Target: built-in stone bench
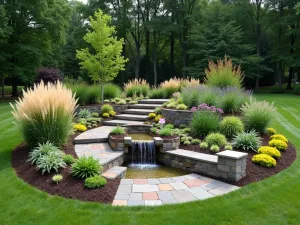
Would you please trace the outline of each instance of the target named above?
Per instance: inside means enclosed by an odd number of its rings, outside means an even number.
[[[159,155],[159,161],[164,164],[173,167],[183,169],[183,170],[205,174],[216,177],[221,177],[227,180],[233,181],[237,181],[241,179],[246,176],[246,169],[247,153],[238,152],[234,151],[225,151],[218,153],[215,155],[211,155],[184,150],[178,149],[177,150],[169,151],[163,153]]]
[[[111,168],[110,169],[103,173],[102,172],[102,176],[108,179],[125,178],[126,176],[127,167],[115,166]]]
[[[167,122],[167,123],[171,123],[176,126],[185,125],[189,124],[190,120],[191,121],[193,114],[194,113],[190,110],[182,110],[170,109],[162,108],[161,111],[162,116],[164,117]]]

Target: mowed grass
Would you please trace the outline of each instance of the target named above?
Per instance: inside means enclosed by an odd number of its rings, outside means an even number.
[[[257,225],[266,224],[299,224],[300,218],[300,164],[299,159],[289,168],[276,175],[257,183],[252,184],[230,194],[203,201],[199,201],[183,204],[158,207],[115,207],[94,203],[83,202],[51,196],[30,186],[18,178],[11,167],[11,151],[23,140],[12,122],[12,117],[7,113],[10,109],[9,105],[2,103],[0,107],[0,127],[1,131],[0,142],[0,224],[107,224],[130,224],[137,225],[160,224],[168,225],[181,224],[228,224],[233,225],[253,224]],[[300,106],[300,97],[291,95],[269,95],[263,94],[256,97],[261,100],[274,101],[278,109],[278,114],[273,125],[279,132],[285,134],[300,150]]]

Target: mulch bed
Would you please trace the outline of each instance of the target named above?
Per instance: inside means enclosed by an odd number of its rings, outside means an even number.
[[[71,170],[70,166],[60,170],[59,173],[63,175],[63,179],[61,183],[57,184],[52,182],[52,176],[57,173],[46,174],[42,175],[41,172],[36,170],[35,166],[32,166],[27,162],[29,149],[27,145],[23,143],[14,150],[12,154],[12,165],[16,172],[19,177],[31,185],[35,187],[52,195],[56,195],[61,196],[67,198],[76,199],[84,201],[98,202],[110,204],[113,200],[118,188],[121,179],[107,180],[108,182],[104,187],[97,189],[89,189],[84,187],[84,180],[74,178],[71,174]],[[73,135],[69,140],[68,144],[64,146],[64,151],[66,154],[70,154],[77,158],[76,154],[74,150],[73,140],[76,135]]]
[[[285,152],[281,152],[281,158],[276,160],[278,164],[274,167],[269,168],[265,167],[252,163],[252,157],[257,154],[257,153],[250,151],[246,153],[248,153],[247,162],[247,170],[246,168],[247,175],[246,177],[236,182],[230,182],[233,184],[239,186],[244,186],[250,183],[256,182],[264,179],[278,173],[283,170],[289,167],[295,160],[297,156],[295,147],[290,143],[289,142],[287,151]],[[183,149],[202,153],[215,155],[211,152],[207,149],[200,149],[199,145],[180,145],[180,149]],[[262,146],[267,146],[269,141],[269,136],[266,135],[262,137]],[[242,152],[244,152],[239,149],[234,149],[234,150]],[[216,178],[219,179],[220,181],[220,178]]]

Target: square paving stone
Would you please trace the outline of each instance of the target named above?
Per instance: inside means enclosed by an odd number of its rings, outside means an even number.
[[[133,179],[133,183],[136,184],[147,184],[147,179]]]
[[[127,205],[130,206],[141,206],[145,205],[145,201],[143,200],[128,200],[128,201]]]
[[[129,200],[143,200],[143,198],[142,193],[131,193],[129,196]]]
[[[127,206],[127,200],[114,200],[112,204],[114,206]]]
[[[188,179],[199,179],[202,177],[200,175],[194,173],[184,176]]]
[[[133,184],[133,179],[121,179],[120,185],[121,184]]]
[[[171,191],[171,192],[175,199],[176,200],[179,202],[185,202],[197,200],[191,193],[185,190],[173,190],[175,191]]]
[[[153,206],[162,205],[162,201],[158,200],[145,200],[145,205],[148,206]]]
[[[174,204],[179,203],[174,199],[168,199],[170,200],[166,199],[168,200],[161,200],[163,204]]]
[[[218,188],[211,190],[208,192],[214,195],[222,195],[238,189],[240,188],[236,187],[229,187],[231,188],[218,187]]]
[[[188,191],[192,193],[196,198],[202,200],[213,197],[214,195],[210,193],[205,189],[201,187],[193,187],[195,188],[190,188]]]
[[[157,185],[148,185],[150,184],[144,185],[135,184],[131,185],[133,186],[132,188],[132,192],[139,192],[141,193],[146,192],[150,192],[159,191],[159,189]]]
[[[185,176],[180,176],[176,177],[172,177],[172,181],[173,180],[176,182],[180,182],[186,180]]]
[[[147,192],[143,193],[143,200],[158,200],[158,197],[157,192]]]
[[[128,200],[130,195],[128,194],[117,194],[116,196],[115,194],[114,200]]]
[[[159,179],[162,184],[174,183],[173,182],[175,181],[170,178],[161,178]]]
[[[120,186],[119,184],[119,187],[117,191],[117,194],[130,194],[132,191],[132,185],[125,185],[121,184]]]
[[[148,179],[148,184],[159,184],[162,183],[158,180],[160,179]]]
[[[192,180],[187,180],[183,182],[189,187],[197,187],[210,183],[207,181],[196,179],[190,179]]]
[[[158,184],[158,187],[160,191],[167,191],[174,190],[174,188],[169,184]]]
[[[174,196],[172,195],[170,191],[158,191],[157,193],[160,200],[164,200],[162,201],[169,200],[175,200]]]
[[[175,183],[170,183],[170,184],[175,190],[179,190],[188,189],[188,186],[186,185],[182,182],[177,182]]]
[[[207,190],[212,190],[216,188],[221,187],[214,183],[208,183],[208,184],[201,186],[203,188]]]

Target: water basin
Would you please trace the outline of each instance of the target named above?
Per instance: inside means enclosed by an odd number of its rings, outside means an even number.
[[[145,133],[129,133],[128,136],[132,138],[132,141],[151,141],[153,140],[153,136],[149,134]]]

